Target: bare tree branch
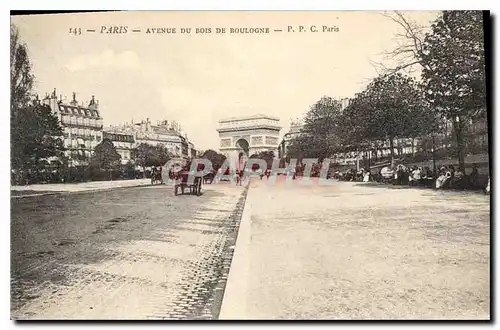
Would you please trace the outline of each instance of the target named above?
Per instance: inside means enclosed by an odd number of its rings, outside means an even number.
[[[384,50],[378,55],[383,56],[379,62],[370,61],[378,74],[386,74],[391,75],[401,71],[405,71],[410,73],[415,72],[418,66],[423,67],[421,59],[423,52],[423,42],[425,34],[424,28],[415,22],[410,20],[402,13],[398,11],[394,11],[393,13],[383,12],[381,15],[387,18],[396,24],[403,32],[398,32],[394,35],[396,46],[393,50]],[[390,67],[383,63],[394,62]]]

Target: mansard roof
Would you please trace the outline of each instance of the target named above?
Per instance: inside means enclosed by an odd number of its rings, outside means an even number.
[[[99,119],[101,119],[100,115],[98,110],[88,108],[80,106],[76,106],[67,104],[62,104],[62,102],[59,106],[59,107],[61,114],[66,115],[73,115],[81,117]]]

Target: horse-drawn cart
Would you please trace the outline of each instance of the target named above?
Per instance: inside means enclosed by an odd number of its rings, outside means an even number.
[[[160,184],[164,184],[164,183],[161,170],[159,171],[155,171],[151,173],[151,184],[154,185],[157,183]]]
[[[190,194],[195,194],[200,197],[202,190],[202,177],[195,176],[193,182],[189,182],[190,174],[195,175],[189,171],[181,171],[176,173],[174,177],[175,181],[174,190],[174,195],[178,195],[180,188],[182,194],[184,194],[186,189],[189,189]]]

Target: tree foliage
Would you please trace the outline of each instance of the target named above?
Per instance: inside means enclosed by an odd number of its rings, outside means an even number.
[[[432,26],[432,32],[425,37],[422,60],[425,65],[422,74],[423,82],[426,88],[426,94],[429,101],[437,112],[442,116],[453,121],[460,170],[464,170],[464,149],[465,145],[464,134],[465,125],[471,118],[486,117],[486,97],[483,16],[482,11],[444,11]]]
[[[11,129],[10,133],[11,143],[11,168],[17,171],[19,182],[25,182],[23,177],[29,171],[38,171],[49,165],[48,158],[57,157],[62,161],[64,149],[62,137],[63,133],[57,117],[52,112],[49,106],[41,105],[38,99],[33,99],[32,92],[34,77],[31,71],[31,64],[26,44],[21,40],[18,30],[15,26],[11,25],[10,65],[11,91]]]
[[[424,43],[423,61],[427,64],[427,68],[423,70],[423,80],[426,86],[429,100],[446,116],[450,118],[457,116],[465,116],[469,117],[482,111],[486,112],[485,69],[483,22],[481,11],[445,11],[441,17],[432,25],[432,33],[427,36]]]
[[[212,165],[212,169],[216,171],[221,167],[226,159],[226,157],[222,154],[214,150],[210,149],[208,149],[202,153],[201,158],[206,159],[210,161]]]
[[[291,140],[288,150],[289,156],[299,159],[312,157],[322,159],[330,156],[339,147],[340,143],[339,137],[336,131],[340,125],[341,111],[341,103],[333,98],[324,96],[310,108],[304,119],[303,133]]]
[[[26,169],[40,166],[39,165],[40,160],[52,157],[61,157],[65,149],[63,145],[62,137],[63,133],[57,118],[52,113],[50,107],[35,103],[34,105],[19,108],[15,117],[11,118],[11,158],[12,168],[17,169]]]
[[[119,166],[121,157],[117,151],[111,140],[105,138],[97,145],[95,149],[94,154],[91,159],[91,165],[96,168],[107,170],[113,169]]]
[[[274,151],[270,150],[272,151],[262,151],[252,155],[249,157],[252,158],[263,159],[266,163],[267,167],[270,168],[272,167],[275,156]]]
[[[34,77],[31,71],[31,65],[26,44],[21,41],[17,27],[11,24],[10,35],[11,39],[10,50],[11,100],[11,116],[15,116],[18,110],[29,105],[30,101],[32,98],[32,90],[34,79]]]
[[[312,107],[305,117],[304,133],[293,139],[289,147],[289,156],[300,158],[318,158],[319,161],[336,153],[367,150],[379,147],[387,141],[391,144],[392,153],[394,153],[393,142],[399,138],[413,138],[429,132],[434,119],[425,100],[421,87],[411,78],[398,73],[380,75],[372,81],[363,92],[356,94],[349,105],[342,112],[340,102],[333,99],[324,97]]]
[[[423,96],[422,91],[413,78],[397,73],[377,77],[370,83],[365,91],[357,96],[344,115],[346,126],[344,130],[348,142],[357,139],[369,145],[373,142],[380,141],[389,141],[392,155],[394,155],[393,143],[395,139],[416,137],[430,132],[433,122],[433,118]]]
[[[162,166],[170,160],[172,156],[166,147],[162,145],[153,146],[145,143],[141,143],[133,152],[133,158],[135,158],[135,163],[140,166],[144,167],[155,166]]]

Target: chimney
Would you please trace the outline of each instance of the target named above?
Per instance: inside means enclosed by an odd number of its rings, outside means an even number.
[[[52,98],[57,98],[56,93],[56,89],[55,87],[52,94]]]
[[[76,93],[74,92],[72,93],[73,97],[72,101],[70,103],[71,105],[76,106],[78,105],[78,103],[76,99]]]
[[[95,98],[93,94],[92,97],[89,103],[89,108],[94,110],[98,110],[98,100],[96,103]]]

